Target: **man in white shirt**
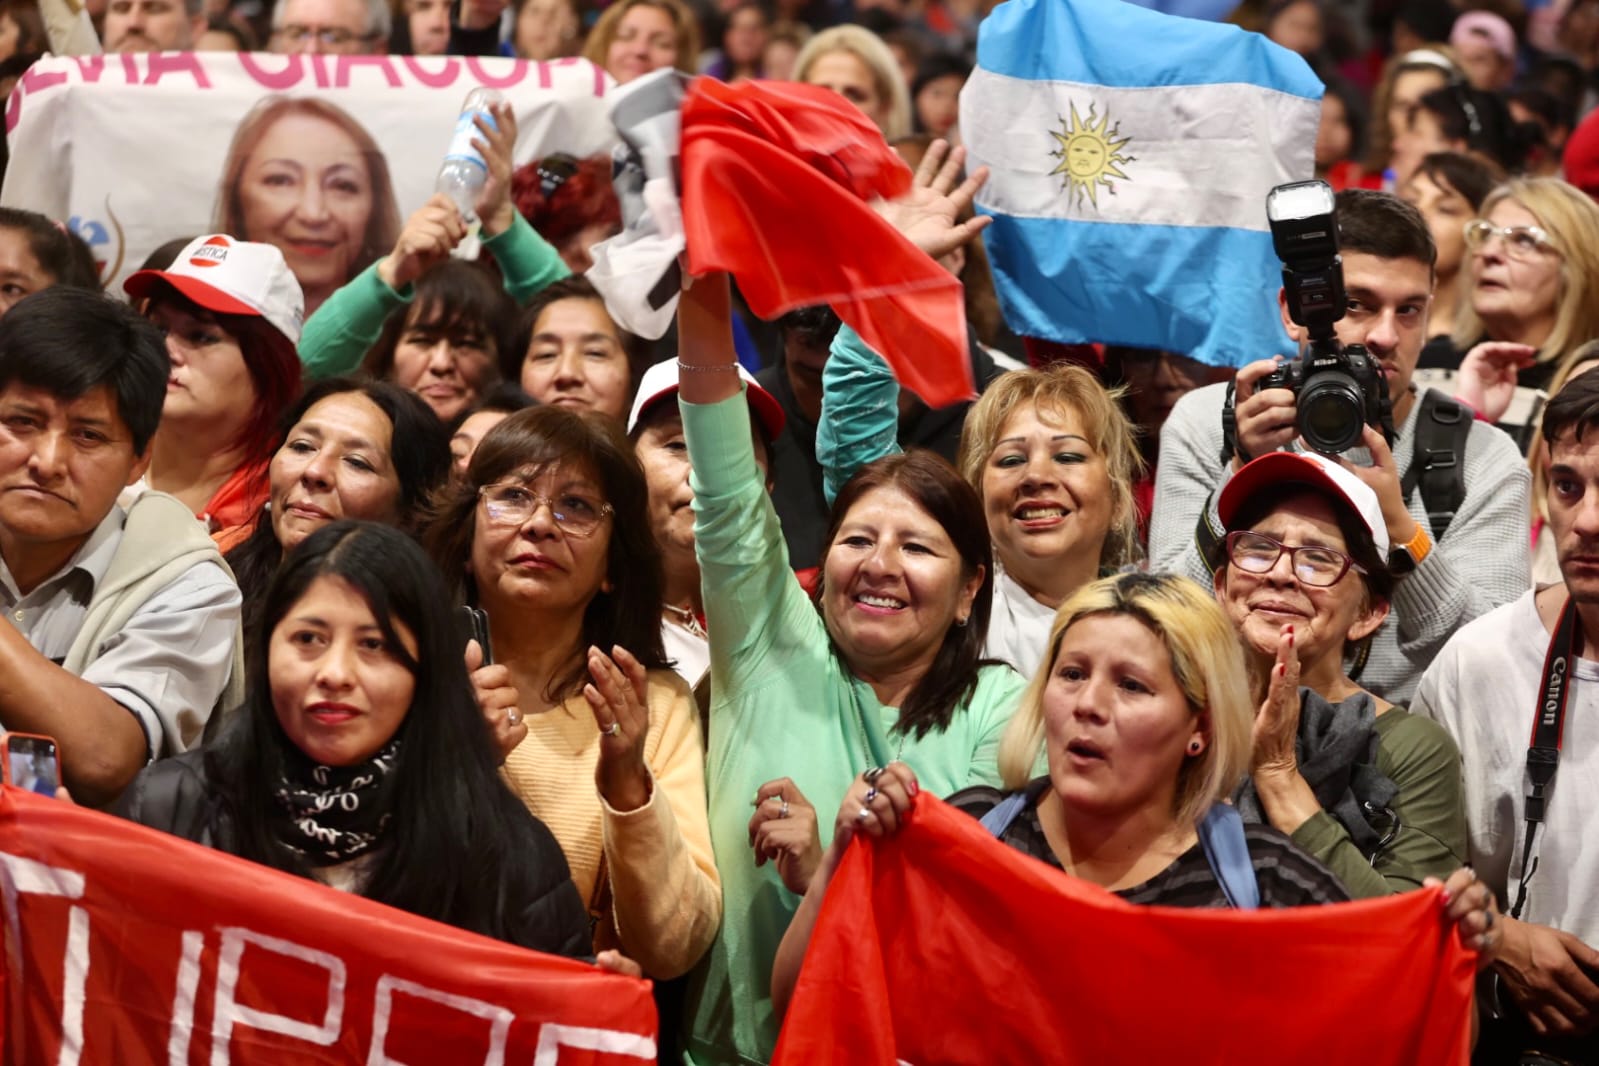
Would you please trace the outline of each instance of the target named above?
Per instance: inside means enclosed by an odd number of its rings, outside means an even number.
[[[170,365],[160,333],[130,308],[92,291],[58,286],[23,299],[0,322],[0,602],[7,624],[0,625],[0,729],[51,736],[57,741],[65,783],[80,802],[101,806],[112,801],[147,761],[193,747],[234,674],[242,595],[202,526],[180,502],[162,493],[147,493],[125,513],[116,503],[119,492],[144,474],[165,398]]]
[[[1536,1047],[1564,1061],[1599,1062],[1599,753],[1599,373],[1574,378],[1545,408],[1542,430],[1550,451],[1549,525],[1555,540],[1564,582],[1532,592],[1473,621],[1448,642],[1420,682],[1411,710],[1444,724],[1460,746],[1468,820],[1470,861],[1509,913],[1496,963],[1500,1004],[1516,1007],[1529,1023],[1507,1052]],[[1557,747],[1559,756],[1552,779],[1541,790],[1543,812],[1535,825],[1528,822],[1528,796],[1535,788],[1528,745]],[[1577,626],[1568,646],[1556,635],[1569,600]],[[1497,1040],[1501,1033],[1490,1027],[1484,1039]]]

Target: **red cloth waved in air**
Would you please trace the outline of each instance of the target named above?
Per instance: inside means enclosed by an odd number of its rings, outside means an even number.
[[[969,360],[962,290],[958,281],[874,212],[867,200],[899,196],[909,189],[912,175],[869,119],[838,93],[818,87],[787,83],[743,82],[733,86],[702,77],[690,85],[682,110],[682,198],[689,268],[694,275],[727,270],[756,314],[768,320],[799,307],[827,303],[887,361],[903,384],[934,408],[976,397]]]

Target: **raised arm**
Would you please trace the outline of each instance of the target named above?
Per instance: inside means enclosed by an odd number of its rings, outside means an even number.
[[[821,622],[792,573],[779,520],[754,457],[749,410],[735,362],[730,322],[730,296],[725,275],[698,278],[683,293],[678,307],[680,401],[694,493],[696,555],[700,566],[715,685],[739,684],[762,673],[772,655],[825,638]]]
[[[878,458],[898,452],[899,385],[890,368],[848,325],[841,326],[830,348],[830,356],[823,369],[821,417],[816,434],[816,457],[822,468],[824,492],[829,507],[856,470]]]
[[[299,347],[302,364],[310,378],[330,377],[355,371],[378,338],[388,314],[412,301],[415,283],[425,272],[446,261],[468,232],[456,206],[444,194],[435,194],[408,219],[390,253],[332,294],[306,323]],[[488,180],[475,208],[480,220],[483,245],[499,265],[505,289],[519,305],[545,287],[569,274],[557,251],[520,216],[511,200],[512,151],[517,133],[514,109],[506,103],[494,106],[494,124],[477,119],[481,139],[474,141],[488,165]]]

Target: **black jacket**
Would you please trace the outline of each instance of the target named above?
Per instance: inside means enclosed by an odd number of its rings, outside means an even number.
[[[513,931],[503,939],[518,946],[551,954],[583,958],[593,955],[587,912],[573,882],[561,847],[545,825],[536,819],[507,791],[501,827],[519,837],[524,844],[502,870],[505,896],[524,901]],[[209,787],[203,749],[155,762],[138,775],[112,809],[112,813],[141,824],[229,854],[240,854],[232,827]],[[437,864],[441,876],[447,875],[452,865],[444,861]]]

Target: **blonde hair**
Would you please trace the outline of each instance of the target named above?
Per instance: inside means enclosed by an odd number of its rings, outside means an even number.
[[[1539,363],[1556,362],[1562,372],[1580,345],[1599,336],[1599,300],[1593,295],[1599,284],[1599,205],[1579,189],[1558,178],[1514,178],[1496,187],[1484,200],[1477,215],[1485,219],[1496,205],[1510,200],[1532,213],[1561,257],[1560,283],[1555,324],[1547,340],[1540,346]],[[1462,352],[1484,336],[1486,328],[1468,299],[1459,309],[1453,339]]]
[[[1137,444],[1136,432],[1121,403],[1125,388],[1107,389],[1093,374],[1078,365],[1058,364],[1050,367],[1009,371],[990,384],[969,410],[960,438],[957,467],[981,497],[983,472],[1009,417],[1023,404],[1031,404],[1039,413],[1080,418],[1090,445],[1104,457],[1113,497],[1112,524],[1101,552],[1101,568],[1114,568],[1136,561],[1138,554],[1137,515],[1132,486],[1144,471],[1144,461]]]
[[[676,53],[673,65],[677,70],[690,75],[697,73],[697,63],[700,47],[698,23],[690,9],[680,0],[620,0],[607,7],[587,36],[580,55],[599,68],[605,69],[609,50],[617,34],[621,22],[627,13],[637,7],[652,7],[665,12],[674,25]]]
[[[358,250],[351,260],[349,281],[390,251],[400,231],[399,212],[386,158],[367,130],[353,116],[335,104],[313,97],[294,97],[277,94],[262,97],[236,128],[225,159],[212,230],[248,241],[270,242],[266,235],[250,232],[244,224],[243,173],[249,158],[270,129],[282,119],[298,115],[318,119],[338,129],[350,139],[366,165],[371,187],[372,205]]]
[[[1051,629],[1049,654],[1025,691],[1019,707],[1002,735],[997,762],[1006,789],[1022,788],[1030,778],[1046,735],[1043,700],[1066,630],[1099,616],[1133,616],[1166,644],[1173,673],[1194,715],[1206,719],[1208,742],[1198,755],[1186,756],[1178,773],[1175,816],[1183,823],[1196,823],[1213,804],[1230,798],[1249,768],[1253,711],[1244,656],[1232,626],[1210,592],[1185,576],[1130,573],[1098,580],[1079,590],[1060,607]]]
[[[809,39],[795,59],[794,80],[807,83],[812,66],[825,55],[840,52],[850,53],[862,62],[870,73],[879,96],[887,103],[887,115],[882,131],[886,141],[891,143],[909,135],[911,131],[911,111],[908,91],[898,64],[888,46],[879,36],[857,25],[838,25],[822,31]]]

